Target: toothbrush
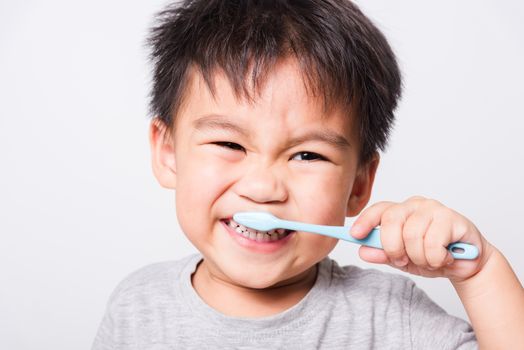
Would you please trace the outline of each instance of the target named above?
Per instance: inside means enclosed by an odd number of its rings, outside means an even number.
[[[372,230],[365,239],[355,239],[349,234],[350,226],[333,226],[309,224],[301,222],[284,220],[276,217],[270,213],[264,212],[239,212],[234,214],[233,220],[240,224],[259,231],[267,231],[279,228],[297,231],[302,231],[319,234],[339,239],[366,246],[382,249],[380,238],[380,229],[377,227]],[[464,259],[471,260],[477,258],[478,254],[478,248],[470,244],[459,242],[449,244],[447,248],[455,259]]]

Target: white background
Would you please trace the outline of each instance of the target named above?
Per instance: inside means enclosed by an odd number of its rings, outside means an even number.
[[[195,251],[176,224],[173,192],[161,189],[151,173],[147,134],[147,96],[151,77],[143,42],[154,13],[160,10],[165,1],[0,1],[0,349],[89,349],[111,291],[124,276],[147,263],[181,258]],[[397,114],[398,120],[387,152],[383,156],[372,200],[403,200],[415,193],[435,198],[470,218],[490,241],[506,255],[522,282],[524,276],[523,231],[522,227],[524,187],[523,107],[524,55],[524,7],[520,1],[367,1],[359,1],[363,9],[383,30],[397,53],[404,75],[404,96]],[[413,279],[450,314],[467,317],[460,302],[447,279]],[[358,259],[356,246],[341,241],[331,256],[341,263],[377,268]],[[398,271],[384,265],[383,270]]]

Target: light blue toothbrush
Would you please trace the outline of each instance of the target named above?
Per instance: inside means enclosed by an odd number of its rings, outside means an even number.
[[[380,228],[374,228],[366,238],[360,240],[354,238],[349,234],[350,226],[332,226],[309,224],[295,221],[291,221],[280,219],[269,213],[265,212],[240,212],[233,215],[233,220],[237,223],[256,230],[267,231],[280,228],[289,230],[311,232],[371,247],[382,249],[380,238]],[[455,259],[466,259],[470,260],[478,257],[478,248],[470,244],[459,242],[449,244],[447,248]]]

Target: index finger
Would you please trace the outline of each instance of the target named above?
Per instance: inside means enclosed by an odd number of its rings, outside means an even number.
[[[353,224],[350,230],[350,234],[357,239],[362,239],[366,237],[372,229],[379,225],[381,220],[382,213],[390,207],[397,203],[386,201],[381,201],[383,202],[378,202],[367,208],[360,214]]]

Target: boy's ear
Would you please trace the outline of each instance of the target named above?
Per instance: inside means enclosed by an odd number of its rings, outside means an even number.
[[[151,122],[149,132],[149,138],[151,150],[153,172],[160,185],[169,189],[175,189],[176,185],[176,165],[174,141],[170,134],[166,135],[168,132],[168,128],[161,120],[154,118]]]
[[[371,160],[365,165],[360,167],[357,173],[348,202],[347,211],[347,216],[352,217],[358,215],[367,204],[370,198],[376,172],[380,159],[379,153],[375,153]]]

